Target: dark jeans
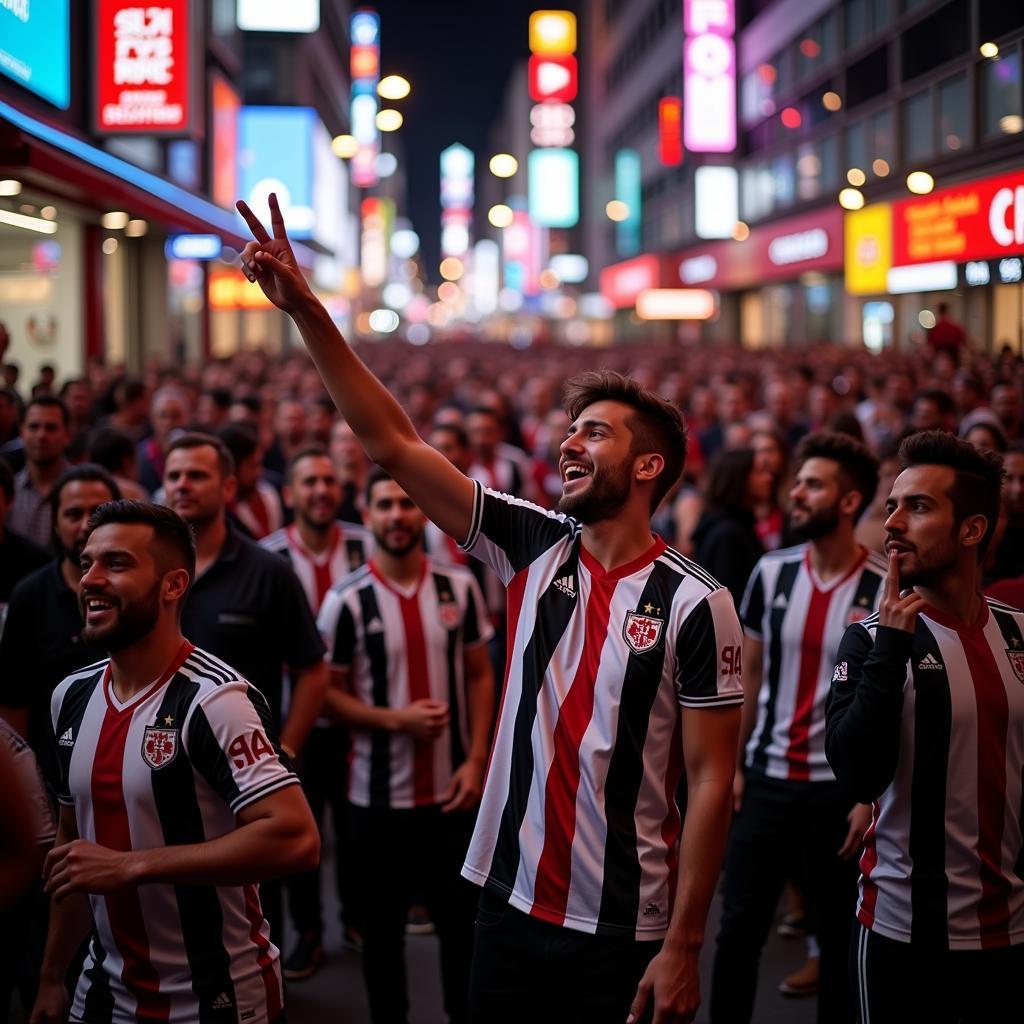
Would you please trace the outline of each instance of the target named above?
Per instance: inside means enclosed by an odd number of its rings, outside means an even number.
[[[367,895],[363,923],[363,971],[373,1024],[406,1024],[408,1004],[404,951],[406,914],[413,891],[423,900],[436,928],[440,946],[444,1006],[452,1024],[466,1024],[467,998],[473,941],[473,927],[478,889],[459,876],[476,816],[471,812],[443,813],[439,806],[394,810],[350,806],[352,855],[356,879]]]
[[[1001,1024],[1022,1020],[1021,981],[1024,971],[1024,944],[988,950],[948,950],[895,941],[864,928],[859,922],[854,925],[849,958],[850,986],[854,994],[860,1024],[905,1024],[913,1020],[931,1024]]]
[[[303,789],[315,819],[322,831],[326,807],[330,808],[333,827],[335,878],[345,926],[360,930],[360,916],[357,897],[352,884],[349,814],[347,792],[349,739],[345,727],[314,727],[303,747],[300,775]],[[322,936],[323,925],[320,891],[320,866],[314,870],[291,876],[287,881],[289,904],[293,924],[300,935]]]
[[[546,923],[519,911],[491,892],[485,891],[480,896],[470,990],[470,1018],[473,1024],[624,1024],[638,984],[651,959],[661,949],[661,941],[636,941],[632,936],[599,936]],[[652,1008],[649,1004],[640,1021],[650,1021]]]
[[[8,1021],[12,994],[17,990],[26,1020],[32,1009],[38,988],[38,977],[47,932],[49,902],[43,891],[43,881],[37,878],[13,906],[0,915],[0,1021]]]
[[[820,950],[820,977],[818,991],[818,1024],[842,1024],[852,1018],[852,1003],[847,984],[847,952],[856,899],[857,858],[841,862],[836,855],[848,831],[847,815],[852,805],[835,783],[778,780],[748,772],[742,806],[733,821],[726,858],[722,916],[711,985],[710,1018],[713,1024],[744,1024],[752,1019],[760,956],[774,916],[784,882],[798,864]]]

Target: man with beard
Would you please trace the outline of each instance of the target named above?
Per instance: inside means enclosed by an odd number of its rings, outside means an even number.
[[[878,613],[848,628],[840,646],[826,716],[826,754],[838,780],[860,800],[873,802],[873,819],[865,840],[850,966],[860,1020],[880,1024],[917,1020],[943,1024],[1013,1020],[1024,963],[1024,826],[1024,613],[981,594],[981,563],[999,514],[1001,458],[940,431],[912,434],[900,447],[902,470],[888,498],[886,523],[888,566]]]
[[[493,714],[493,685],[487,653],[491,630],[480,591],[469,569],[434,562],[423,551],[424,516],[398,484],[379,468],[372,470],[367,487],[365,516],[377,548],[368,565],[331,588],[318,622],[340,685],[328,692],[328,706],[352,729],[353,747],[349,784],[352,857],[355,876],[369,897],[363,919],[363,969],[373,1024],[400,1024],[407,1019],[408,1004],[403,957],[406,912],[413,893],[424,901],[440,940],[445,1009],[452,1024],[466,1023],[468,984],[476,903],[475,889],[459,876],[480,798]]]
[[[313,866],[319,857],[319,838],[296,777],[281,758],[265,697],[233,668],[190,643],[181,632],[181,613],[195,569],[195,550],[190,526],[170,509],[143,502],[117,501],[96,510],[81,558],[82,576],[79,598],[86,642],[110,652],[110,658],[70,675],[53,693],[51,718],[61,766],[60,815],[57,840],[43,867],[52,913],[38,996],[31,1018],[34,1024],[63,1024],[71,1020],[171,1020],[194,1024],[215,1019],[269,1024],[283,1016],[278,956],[261,909],[257,885],[268,878]],[[88,950],[70,1008],[64,979],[73,957],[88,935]]]
[[[226,520],[226,508],[235,494],[234,464],[230,451],[216,436],[196,433],[178,436],[168,447],[164,480],[167,505],[180,514],[195,530],[197,557],[196,575],[183,611],[183,629],[190,638],[247,677],[265,695],[282,748],[292,759],[302,747],[322,707],[327,684],[327,668],[323,661],[324,646],[298,579],[285,560],[245,538]],[[284,939],[280,887],[276,882],[263,888],[263,905],[276,941]],[[283,683],[286,673],[292,684],[287,716],[283,715],[284,702]]]
[[[487,1023],[584,1020],[592,1024],[640,1018],[647,1010],[668,1024],[692,1020],[700,1003],[698,957],[727,834],[739,720],[741,632],[730,594],[650,532],[650,514],[682,473],[687,435],[679,410],[634,381],[610,372],[587,374],[569,383],[565,400],[571,424],[561,449],[562,497],[558,512],[548,512],[472,481],[422,440],[398,403],[355,355],[306,283],[290,247],[276,196],[270,196],[273,238],[244,202],[237,205],[256,237],[243,251],[243,267],[271,300],[293,317],[331,395],[372,459],[385,468],[428,518],[494,569],[509,589],[509,654],[496,735],[478,819],[463,874],[484,888],[478,914],[470,992],[470,1019]],[[681,829],[674,790],[685,765],[689,804]]]
[[[81,638],[82,622],[78,601],[81,574],[79,559],[86,540],[88,519],[99,505],[122,497],[117,484],[109,474],[97,465],[83,464],[65,471],[50,493],[54,539],[61,555],[21,580],[12,592],[5,626],[0,637],[0,712],[30,743],[49,787],[55,788],[58,780],[57,764],[49,728],[48,709],[52,690],[70,673],[101,658],[104,653]]]
[[[283,498],[295,516],[292,524],[262,539],[260,546],[283,557],[298,576],[313,616],[318,614],[330,587],[364,564],[372,547],[372,538],[366,528],[334,519],[342,490],[333,464],[324,448],[310,447],[295,453],[288,467]],[[346,727],[319,717],[305,744],[300,774],[305,795],[321,828],[325,809],[329,804],[335,837],[335,861],[337,888],[343,909],[343,929],[347,943],[358,946],[360,928],[349,853],[347,796],[349,739]],[[293,981],[312,976],[322,959],[322,928],[320,868],[288,880],[289,907],[299,940],[284,962],[284,976]]]
[[[872,612],[885,573],[884,559],[856,543],[855,521],[873,499],[878,481],[878,462],[866,447],[847,435],[823,432],[806,435],[796,450],[796,478],[791,491],[790,529],[806,542],[761,557],[744,591],[740,614],[744,625],[743,680],[745,699],[734,787],[736,811],[726,857],[723,909],[712,984],[711,1021],[736,1024],[752,1020],[759,960],[785,880],[798,877],[820,948],[818,1019],[822,1024],[840,1024],[850,1018],[846,981],[846,956],[855,896],[856,855],[870,816],[839,788],[826,760],[824,748],[824,707],[840,642],[848,624]]]

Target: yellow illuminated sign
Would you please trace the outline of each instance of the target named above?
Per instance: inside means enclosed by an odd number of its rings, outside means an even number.
[[[572,13],[564,10],[541,10],[531,13],[529,21],[529,43],[531,52],[540,55],[561,55],[574,53],[577,45],[576,16]]]
[[[892,209],[889,203],[879,203],[845,214],[845,283],[847,292],[852,295],[866,295],[887,293],[887,273],[892,265]]]

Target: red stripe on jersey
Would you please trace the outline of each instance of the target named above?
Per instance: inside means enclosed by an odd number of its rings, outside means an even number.
[[[580,778],[580,745],[593,714],[595,684],[608,627],[610,602],[618,580],[595,577],[584,613],[585,631],[582,654],[572,683],[561,705],[553,736],[554,752],[545,787],[545,820],[543,849],[538,863],[532,914],[557,925],[563,924],[568,899],[571,869],[571,849],[576,827],[576,801]]]
[[[1009,721],[1009,706],[1001,675],[987,639],[981,629],[961,630],[959,635],[972,679],[977,705],[977,762],[978,853],[982,893],[978,908],[981,944],[984,949],[1006,946],[1010,944],[1009,929],[1010,909],[1008,899],[1013,886],[1002,870],[1003,841],[1006,801],[1006,752]]]
[[[819,681],[821,656],[828,611],[833,590],[822,591],[813,585],[808,607],[801,645],[800,666],[792,720],[790,726],[787,759],[789,763],[789,779],[805,781],[810,780],[810,734]]]
[[[133,847],[123,785],[125,750],[135,708],[144,696],[164,685],[178,670],[194,648],[185,640],[166,670],[157,681],[123,708],[117,708],[110,697],[111,668],[108,663],[102,683],[107,706],[96,745],[91,774],[91,794],[95,840],[98,845],[117,851],[130,851]],[[159,975],[151,961],[146,925],[137,887],[129,887],[105,895],[104,899],[112,935],[123,962],[121,980],[136,999],[135,1017],[143,1021],[166,1022],[170,1015],[170,1000],[159,989]]]
[[[878,859],[875,834],[879,812],[879,803],[875,801],[872,808],[872,820],[865,834],[863,841],[864,849],[859,864],[862,876],[861,881],[862,894],[857,916],[861,923],[868,928],[873,928],[878,891],[876,885],[870,878],[871,873],[877,865]]]
[[[505,699],[512,662],[512,657],[525,591],[529,576],[529,566],[519,571],[510,581],[507,587],[507,620],[506,643],[506,660],[501,693],[498,705],[497,717],[494,727],[491,747],[484,776],[484,785],[489,774],[495,745],[494,741],[500,734],[500,728],[505,705]]]
[[[666,864],[668,871],[669,899],[669,915],[674,905],[678,879],[679,845],[681,833],[681,819],[676,798],[676,793],[683,768],[682,731],[681,712],[671,742],[665,780],[665,793],[667,813],[662,829],[662,838],[666,848]]]
[[[282,1011],[282,996],[280,986],[274,967],[274,961],[269,952],[270,943],[266,936],[262,934],[262,927],[265,919],[259,903],[255,885],[244,885],[244,890],[247,918],[250,924],[250,938],[257,950],[257,962],[260,968],[266,994],[268,1022],[273,1022]]]
[[[297,526],[294,523],[287,527],[286,535],[297,555],[305,560],[312,568],[314,576],[315,600],[312,611],[316,612],[322,605],[327,592],[333,584],[331,570],[336,550],[343,540],[342,533],[335,522],[331,527],[331,539],[326,551],[318,555],[311,551],[301,539]]]

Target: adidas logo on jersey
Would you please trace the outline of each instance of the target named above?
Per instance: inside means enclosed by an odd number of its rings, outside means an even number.
[[[366,634],[373,634],[382,633],[384,629],[382,621],[379,618],[375,617],[366,625]]]
[[[566,576],[554,581],[555,588],[570,598],[576,598],[575,580],[573,576]]]
[[[220,1010],[233,1008],[234,1003],[230,996],[225,992],[221,992],[213,1001],[210,1007],[215,1010]]]
[[[69,727],[60,737],[58,740],[58,745],[62,747],[70,747],[74,746],[74,741],[73,730]]]
[[[659,905],[653,902],[649,902],[645,907],[642,915],[646,917],[659,916],[663,913]]]
[[[921,670],[944,670],[944,665],[940,662],[929,652],[919,664],[918,667]]]

